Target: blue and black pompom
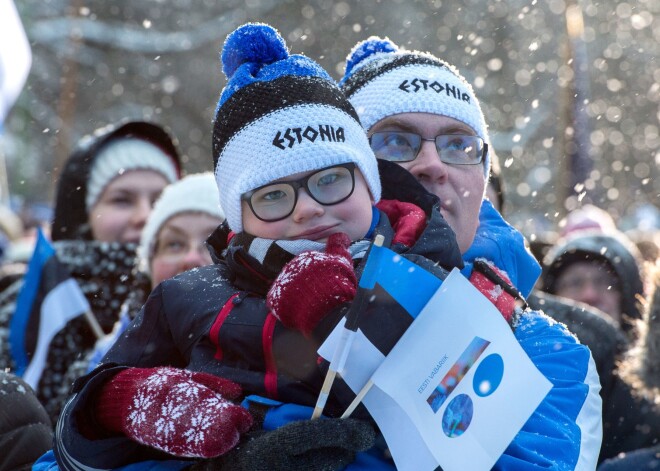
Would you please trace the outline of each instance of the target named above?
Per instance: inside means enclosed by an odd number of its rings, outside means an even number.
[[[354,68],[364,60],[378,53],[391,53],[398,52],[399,49],[397,45],[387,38],[380,38],[376,36],[373,36],[359,43],[352,49],[347,58],[346,63],[345,76],[342,82],[349,76],[352,74]]]
[[[223,70],[227,78],[227,85],[221,95],[216,111],[237,91],[244,87],[257,82],[272,81],[284,76],[317,77],[330,81],[334,80],[316,62],[302,55],[290,55],[284,40],[277,30],[268,25],[259,23],[248,23],[238,28],[227,37],[221,53],[221,59]]]

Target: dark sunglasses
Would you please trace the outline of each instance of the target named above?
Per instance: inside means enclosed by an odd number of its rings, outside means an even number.
[[[347,163],[322,169],[297,180],[273,182],[242,194],[241,199],[247,202],[254,215],[259,219],[266,222],[272,222],[284,219],[293,213],[297,203],[300,188],[304,188],[308,195],[318,203],[326,206],[333,205],[343,202],[351,196],[355,186],[355,163]]]
[[[487,153],[488,147],[484,140],[477,136],[467,135],[439,135],[432,139],[426,139],[416,133],[395,131],[374,132],[369,139],[370,145],[377,158],[395,162],[409,162],[414,160],[418,155],[422,145],[422,141],[434,141],[436,149],[441,161],[447,164],[458,165],[476,165],[483,161]]]

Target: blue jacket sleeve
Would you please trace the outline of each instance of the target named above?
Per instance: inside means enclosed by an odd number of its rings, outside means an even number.
[[[515,334],[520,344],[538,369],[554,386],[511,443],[493,468],[497,470],[595,470],[602,437],[602,405],[599,393],[600,385],[593,360],[587,347],[578,343],[564,327],[543,314],[531,310],[522,315]]]
[[[505,271],[514,285],[524,297],[528,296],[541,273],[541,267],[526,246],[524,237],[520,232],[504,220],[488,200],[483,200],[479,216],[479,225],[472,245],[463,256],[465,267],[462,272],[468,279],[471,271],[472,262],[478,258],[485,258],[492,262],[499,268]]]
[[[155,461],[151,460],[133,464],[123,467],[114,469],[117,471],[178,471],[190,466],[190,462],[186,461],[168,460],[170,461]],[[54,452],[50,450],[39,458],[34,464],[31,471],[60,471],[61,469],[56,462]]]

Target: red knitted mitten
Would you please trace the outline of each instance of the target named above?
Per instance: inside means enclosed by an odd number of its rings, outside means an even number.
[[[267,294],[267,304],[271,311],[284,325],[309,335],[323,317],[341,304],[352,300],[356,293],[357,281],[354,271],[352,259],[347,249],[351,242],[348,236],[342,232],[331,235],[328,239],[325,252],[309,251],[301,253],[285,265]]]
[[[121,371],[103,386],[98,396],[95,411],[98,422],[109,431],[122,433],[135,441],[179,457],[192,457],[209,458],[219,456],[230,450],[238,443],[240,435],[250,430],[253,420],[248,410],[228,402],[242,394],[239,384],[205,373],[195,373],[170,367],[155,368],[131,368]]]
[[[478,290],[490,300],[501,313],[505,319],[510,324],[512,322],[516,298],[507,292],[498,284],[493,281],[480,271],[474,268],[469,280]],[[506,273],[497,268],[494,264],[487,262],[488,267],[493,271],[501,278],[510,285],[512,285]]]

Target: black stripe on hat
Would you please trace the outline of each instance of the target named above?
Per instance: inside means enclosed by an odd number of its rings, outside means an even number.
[[[331,106],[337,108],[351,116],[359,123],[359,119],[353,107],[339,88],[334,84],[325,79],[319,77],[286,75],[271,81],[255,82],[236,91],[217,112],[214,123],[212,141],[214,164],[216,168],[219,157],[224,148],[233,136],[250,123],[272,112],[289,107],[306,104],[319,104]]]
[[[368,83],[378,76],[386,73],[391,70],[408,65],[429,65],[439,67],[447,67],[446,63],[432,56],[420,53],[409,53],[404,55],[399,55],[389,54],[395,58],[384,57],[362,67],[348,77],[341,87],[347,97],[351,96]]]

